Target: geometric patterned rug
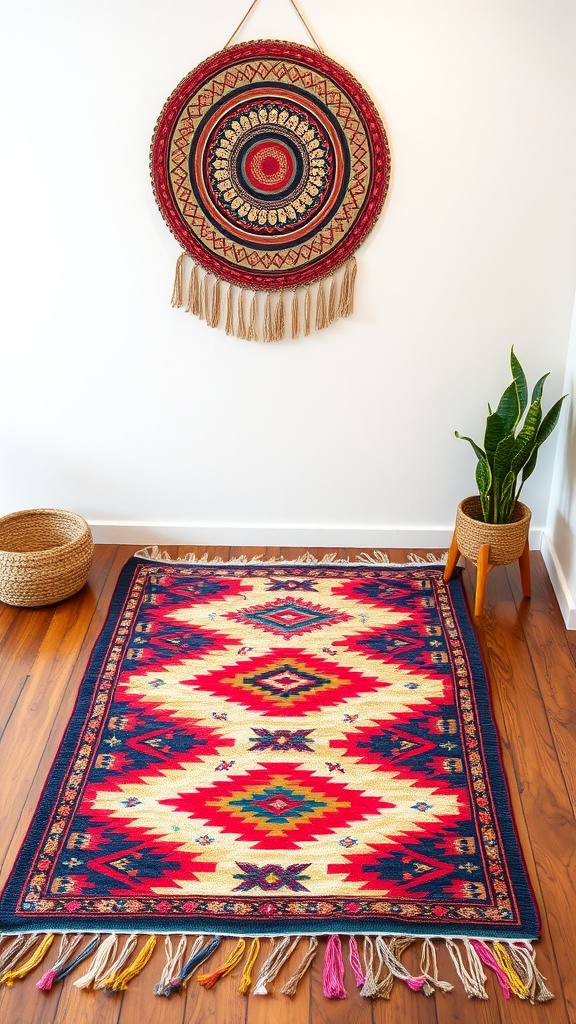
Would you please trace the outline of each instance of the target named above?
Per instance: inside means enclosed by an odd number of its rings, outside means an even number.
[[[278,938],[271,951],[295,937],[309,937],[311,954],[318,935],[329,936],[327,977],[338,975],[342,936],[363,937],[364,962],[358,966],[360,985],[379,984],[377,969],[402,978],[401,943],[420,936],[429,956],[431,939],[445,937],[463,983],[482,962],[500,972],[502,986],[537,980],[530,941],[538,936],[538,918],[512,820],[485,674],[459,576],[445,584],[442,567],[426,563],[395,567],[380,562],[192,562],[133,557],[125,566],[82,684],[75,709],[31,827],[0,903],[0,926],[5,933],[144,933]],[[435,987],[432,967],[412,987]]]

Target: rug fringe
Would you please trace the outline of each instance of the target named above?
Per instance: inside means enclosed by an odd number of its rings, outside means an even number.
[[[439,942],[445,944],[456,973],[468,998],[487,1000],[485,966],[494,973],[505,998],[517,997],[534,1005],[554,998],[536,964],[536,955],[532,942],[526,939],[506,940],[453,937],[365,934],[361,954],[355,935],[348,935],[348,952],[353,974],[361,996],[374,999],[390,999],[395,981],[402,981],[415,992],[429,996],[437,990],[445,995],[454,989],[453,982],[439,978],[436,953]],[[75,987],[122,992],[143,969],[152,955],[158,938],[164,938],[165,963],[160,979],[153,987],[154,994],[168,996],[188,983],[198,967],[212,956],[221,944],[222,936],[181,935],[175,944],[175,935],[149,936],[130,964],[124,966],[133,953],[139,937],[136,933],[128,935],[121,953],[110,966],[118,948],[118,934],[62,933],[57,959],[37,983],[37,987],[46,992],[73,971],[99,947],[86,973],[74,982]],[[291,998],[317,955],[319,944],[318,935],[298,935],[268,936],[268,947],[252,988],[252,995],[268,995],[277,976],[300,944],[309,941],[306,950],[279,991]],[[50,932],[2,935],[6,942],[0,955],[0,984],[10,987],[39,965],[57,936]],[[246,936],[237,939],[236,945],[220,965],[211,972],[199,975],[197,981],[203,988],[210,988],[244,962],[238,991],[246,996],[251,988],[253,971],[267,936]],[[323,994],[328,999],[346,999],[344,959],[340,934],[327,934],[322,980]],[[412,974],[401,960],[405,950],[420,941],[420,974]],[[190,937],[193,941],[187,955],[187,944]]]
[[[413,565],[442,566],[446,564],[447,551],[438,556],[430,552],[423,556],[416,553],[408,553],[406,563],[393,563],[386,552],[375,549],[372,553],[360,552],[351,559],[350,556],[343,558],[335,552],[330,552],[318,557],[308,552],[291,559],[280,557],[265,558],[264,554],[252,556],[241,555],[234,558],[212,557],[205,551],[201,556],[192,551],[182,556],[174,557],[157,545],[153,545],[136,550],[133,556],[154,561],[159,561],[171,563],[215,564],[228,565],[249,565],[272,564],[297,565],[303,564],[312,565],[328,564],[337,566],[354,564],[375,565],[386,565],[392,568]]]

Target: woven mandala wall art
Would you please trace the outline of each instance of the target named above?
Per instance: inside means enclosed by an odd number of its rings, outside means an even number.
[[[349,72],[318,49],[285,41],[259,40],[228,46],[191,71],[169,97],[157,122],[151,146],[151,173],[154,193],[162,215],[182,249],[177,264],[172,303],[241,339],[270,341],[308,334],[352,313],[356,263],[354,254],[373,226],[384,204],[390,179],[390,151],[383,123],[369,95]]]

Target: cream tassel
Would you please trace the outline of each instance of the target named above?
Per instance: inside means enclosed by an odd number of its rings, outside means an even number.
[[[227,336],[234,334],[233,303],[232,286],[230,283],[228,286],[226,300],[226,317],[225,332]]]
[[[425,938],[422,943],[421,960],[420,968],[422,974],[427,980],[429,984],[445,992],[453,991],[453,985],[448,982],[440,980],[438,975],[438,971],[436,950],[433,943],[429,938]]]
[[[146,942],[133,961],[120,973],[110,974],[105,983],[106,988],[112,991],[117,992],[126,990],[130,981],[137,976],[147,963],[152,955],[156,944],[156,936],[150,935]]]
[[[210,296],[209,275],[205,273],[202,285],[202,295],[203,297],[202,302],[204,318],[208,326],[211,326],[211,309]]]
[[[307,336],[310,334],[311,320],[311,309],[310,290],[308,284],[305,288],[304,309],[304,335]]]
[[[107,970],[107,965],[110,958],[115,956],[118,944],[118,940],[117,935],[113,933],[102,942],[89,967],[87,972],[80,978],[73,982],[74,986],[80,989],[89,988],[92,983],[97,981],[99,976]]]
[[[294,972],[286,982],[282,988],[281,993],[288,996],[293,996],[297,990],[297,986],[308,970],[317,954],[319,942],[317,936],[309,936],[309,946],[305,954]]]
[[[279,341],[284,339],[285,329],[284,295],[282,291],[280,291],[278,300],[275,306],[273,332],[275,341]]]
[[[252,341],[258,341],[258,320],[257,297],[256,291],[255,293],[254,291],[250,305],[248,330],[247,335],[247,340]]]
[[[247,328],[245,316],[245,312],[244,289],[240,288],[239,292],[237,306],[238,321],[237,332],[237,337],[243,340],[247,340]]]
[[[299,311],[298,292],[296,288],[293,293],[291,308],[291,335],[293,340],[297,338],[299,333]]]
[[[330,285],[328,307],[328,321],[331,325],[338,317],[338,305],[336,279],[332,276]]]
[[[455,941],[446,938],[445,943],[458,975],[463,983],[464,989],[468,998],[474,998],[487,999],[488,996],[484,987],[486,980],[482,967],[481,962],[475,953],[477,964],[468,957],[468,970],[466,967],[459,949]],[[463,940],[464,948],[466,949],[465,940]]]
[[[341,288],[339,307],[338,312],[340,317],[346,317],[352,314],[354,302],[354,290],[357,266],[355,257],[351,257],[345,267]]]
[[[173,307],[181,307],[183,304],[183,263],[186,256],[186,252],[182,252],[179,256],[176,263],[175,276],[171,303]]]
[[[180,973],[182,966],[187,945],[187,939],[185,935],[181,935],[178,945],[174,952],[171,936],[166,935],[164,944],[166,961],[159,982],[155,985],[153,990],[156,995],[163,995],[171,980]]]
[[[320,280],[317,293],[315,326],[317,330],[323,329],[328,326],[328,321],[326,305],[326,300],[324,282]]]
[[[32,933],[28,935],[21,934],[15,937],[6,947],[3,951],[0,957],[0,984],[1,984],[5,973],[12,970],[19,961],[37,941],[40,933]]]
[[[270,292],[267,292],[265,301],[263,321],[262,338],[264,342],[269,342],[273,340],[272,325],[271,298]]]
[[[210,321],[210,325],[213,329],[219,327],[221,318],[221,283],[219,278],[216,278],[212,291],[211,317]]]
[[[131,933],[126,940],[123,948],[115,961],[108,967],[104,970],[99,971],[94,981],[94,990],[105,989],[107,980],[115,975],[126,962],[132,953],[137,944],[138,937],[136,933]]]
[[[194,264],[190,274],[188,300],[186,311],[194,315],[198,316],[200,311],[199,286],[198,279],[198,268],[196,264]]]
[[[271,951],[261,968],[253,989],[253,995],[268,995],[267,986],[273,982],[283,965],[289,958],[292,952],[300,940],[300,936],[296,936],[291,943],[289,935],[278,941],[273,939],[271,943]]]

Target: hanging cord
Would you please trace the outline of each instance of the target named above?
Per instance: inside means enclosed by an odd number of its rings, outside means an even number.
[[[290,0],[297,14],[317,49],[322,53],[325,52],[316,39],[304,16],[294,0]],[[259,1],[257,0],[253,0],[252,4],[225,45],[223,49],[227,49],[242,27],[247,20],[253,9]]]

